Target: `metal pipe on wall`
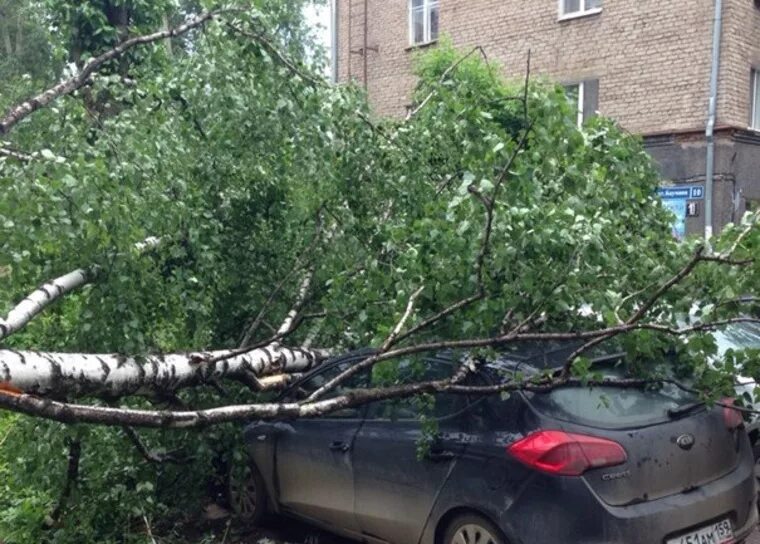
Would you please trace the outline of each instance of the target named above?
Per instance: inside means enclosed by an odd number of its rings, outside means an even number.
[[[707,149],[706,162],[705,209],[705,239],[709,240],[713,234],[713,201],[715,158],[715,143],[714,134],[717,112],[718,82],[720,62],[720,51],[722,35],[722,0],[715,0],[715,14],[713,32],[712,57],[712,63],[710,81],[710,91],[706,132]]]
[[[339,45],[339,31],[338,27],[339,21],[339,5],[338,0],[331,0],[331,70],[333,83],[338,83],[339,77],[339,55],[338,51]]]
[[[363,82],[365,90],[368,89],[368,0],[364,0],[364,14],[363,37],[363,45],[362,49],[363,63]]]
[[[347,43],[347,49],[348,53],[347,60],[348,77],[348,81],[351,82],[353,74],[352,73],[352,32],[353,28],[352,11],[352,0],[348,0],[348,20]]]

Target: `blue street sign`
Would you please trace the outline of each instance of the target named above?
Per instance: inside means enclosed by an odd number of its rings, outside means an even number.
[[[690,200],[704,199],[704,187],[700,185],[695,186],[682,186],[662,187],[658,188],[658,193],[663,200],[677,199]]]
[[[663,201],[663,205],[674,214],[674,221],[672,225],[673,236],[681,241],[686,235],[686,217],[696,215],[697,209],[695,202],[687,206],[687,201],[692,200],[704,200],[704,186],[700,185],[694,186],[678,186],[660,187],[657,192]],[[689,213],[690,208],[694,209],[693,213]]]

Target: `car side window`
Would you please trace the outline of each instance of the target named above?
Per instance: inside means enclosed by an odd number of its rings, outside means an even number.
[[[292,400],[303,400],[324,385],[352,366],[361,362],[362,358],[356,358],[337,363],[329,366],[297,385],[287,396]],[[365,388],[368,382],[369,370],[363,370],[349,378],[344,382],[328,392],[321,398],[326,400],[340,396],[354,389]],[[356,419],[362,417],[362,406],[346,408],[332,412],[323,417],[334,419]]]
[[[431,396],[427,395],[373,402],[368,405],[367,419],[384,420],[415,420],[424,415],[429,417],[442,418],[460,412],[467,407],[467,397],[462,395],[442,393]],[[384,387],[450,378],[456,369],[453,361],[420,356],[412,357],[389,360],[374,366],[370,379],[370,387]]]

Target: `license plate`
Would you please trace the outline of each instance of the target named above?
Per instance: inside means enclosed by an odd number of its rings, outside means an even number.
[[[666,544],[732,544],[734,541],[732,526],[730,520],[723,520],[711,525],[680,536],[667,541]]]

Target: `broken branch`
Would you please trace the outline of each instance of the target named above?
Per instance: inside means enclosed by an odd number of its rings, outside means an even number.
[[[0,341],[8,337],[21,329],[49,306],[69,293],[90,283],[96,278],[100,270],[96,265],[86,268],[81,268],[57,278],[43,285],[29,295],[12,309],[5,318],[0,317]],[[140,254],[159,245],[162,240],[157,237],[150,237],[145,240],[136,244],[135,247]]]
[[[0,134],[6,134],[18,123],[33,113],[61,97],[70,94],[85,85],[89,78],[107,62],[119,57],[129,50],[140,45],[148,44],[168,38],[182,35],[200,26],[222,13],[229,10],[207,12],[196,16],[186,23],[179,26],[150,34],[136,37],[126,40],[115,47],[88,61],[77,75],[63,81],[41,93],[11,108],[4,117],[0,117]]]

